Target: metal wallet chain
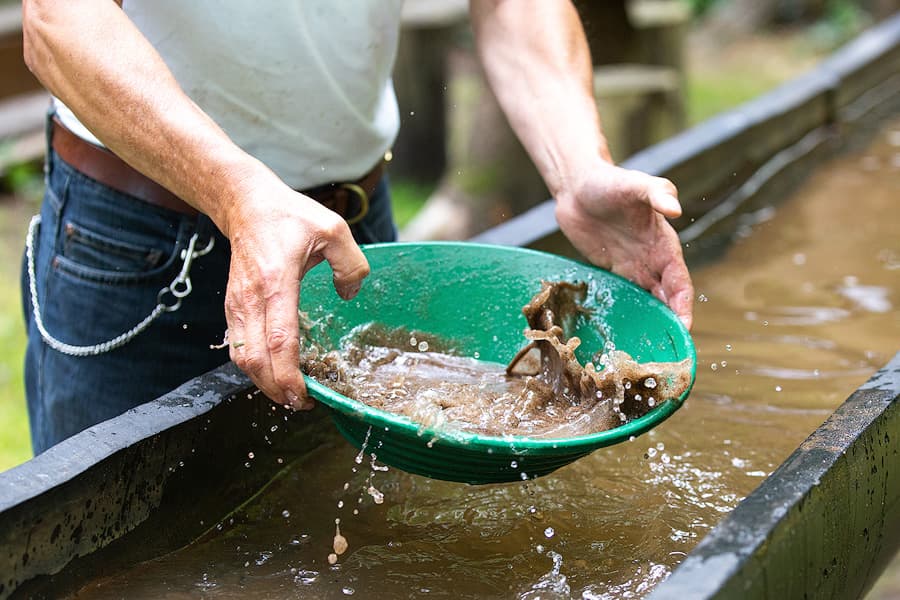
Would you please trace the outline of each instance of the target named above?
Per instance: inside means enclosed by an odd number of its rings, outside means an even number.
[[[105,342],[82,346],[72,345],[61,341],[51,335],[46,329],[42,319],[40,305],[37,292],[34,250],[34,236],[41,222],[40,214],[31,218],[26,239],[27,272],[29,280],[29,289],[35,323],[44,341],[54,350],[67,355],[79,357],[100,355],[125,345],[150,326],[151,323],[164,313],[177,311],[181,306],[182,300],[192,292],[192,285],[189,273],[192,262],[197,258],[208,254],[215,246],[215,238],[211,236],[207,245],[201,249],[195,249],[200,235],[195,232],[190,239],[187,247],[181,251],[182,267],[177,276],[166,286],[160,289],[157,296],[157,304],[146,317],[129,330]],[[172,296],[167,305],[166,301],[168,296]]]

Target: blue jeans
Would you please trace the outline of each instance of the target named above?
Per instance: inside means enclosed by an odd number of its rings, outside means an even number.
[[[162,314],[151,326],[122,347],[96,356],[75,357],[53,350],[43,339],[34,320],[26,259],[22,275],[23,305],[28,335],[25,368],[25,384],[34,454],[88,427],[162,395],[186,381],[230,360],[227,349],[209,349],[222,340],[226,325],[223,306],[230,258],[229,243],[206,217],[190,217],[154,206],[109,188],[80,173],[49,150],[46,167],[47,182],[40,222],[34,241],[37,300],[47,333],[72,346],[102,343],[132,328],[154,309],[160,289],[170,284],[182,266],[180,254],[195,231],[201,236],[196,248],[203,248],[212,235],[216,244],[210,253],[195,260],[189,273],[194,287],[177,311]],[[351,229],[358,243],[396,240],[387,182],[383,180],[371,199],[369,214]]]

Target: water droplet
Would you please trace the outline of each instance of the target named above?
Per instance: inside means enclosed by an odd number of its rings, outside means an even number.
[[[731,344],[726,344],[725,347],[726,351],[730,352],[732,349],[733,348]]]
[[[654,389],[657,385],[657,384],[656,380],[652,377],[648,377],[644,382],[644,386],[649,389]]]
[[[342,588],[342,593],[345,595],[352,595],[355,593],[355,589],[351,587],[347,586],[346,586]]]
[[[475,359],[479,359],[480,357],[480,353],[476,351],[473,355]]]
[[[652,458],[656,456],[658,452],[656,448],[652,447],[648,448],[647,453],[646,453],[649,458]]]
[[[332,565],[336,564],[338,560],[338,556],[334,553],[330,553],[327,558],[329,564]]]
[[[284,511],[283,509],[282,515],[284,518],[288,518],[290,517],[290,513],[289,510],[285,509]]]
[[[423,341],[419,343],[417,347],[420,352],[425,352],[429,349],[429,344],[425,341]]]
[[[718,364],[716,363],[712,363],[710,366],[711,370],[716,371],[718,368]]]
[[[418,341],[416,337],[410,337],[409,342],[411,344],[409,345],[414,347],[417,346],[418,342]]]
[[[382,492],[378,490],[373,486],[370,485],[367,490],[367,493],[372,497],[375,504],[382,504],[384,501],[384,496]]]
[[[248,452],[248,458],[252,460],[253,458],[254,460],[255,456],[253,452],[251,451],[252,452]]]
[[[774,389],[775,389],[776,392],[781,392],[783,388],[779,385],[776,385]]]
[[[701,293],[698,297],[698,302],[704,303],[709,301],[708,297],[706,295]]]
[[[544,534],[547,539],[552,538],[555,534],[555,530],[551,527],[547,527],[544,531]]]
[[[721,367],[727,367],[727,361],[724,360],[720,362]]]
[[[653,397],[649,397],[647,401],[648,406],[650,407],[654,407],[656,403],[655,399]]]
[[[512,462],[511,460],[510,466],[514,469],[518,467],[518,462],[514,460]]]

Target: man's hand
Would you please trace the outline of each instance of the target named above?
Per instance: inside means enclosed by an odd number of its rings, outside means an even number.
[[[323,260],[330,262],[334,275],[334,285],[340,296],[346,300],[355,296],[369,271],[367,260],[355,242],[345,221],[313,200],[292,190],[278,180],[254,188],[250,197],[234,206],[235,213],[230,215],[227,234],[231,242],[232,254],[225,304],[231,358],[267,396],[276,402],[297,409],[311,409],[299,364],[299,338],[298,305],[301,280],[308,270]]]
[[[676,188],[669,180],[617,167],[599,158],[595,167],[586,171],[580,181],[573,182],[567,191],[557,194],[556,216],[562,230],[575,247],[591,262],[620,275],[647,289],[671,308],[688,328],[692,323],[693,290],[677,234],[664,217],[674,218],[681,214]]]
[[[677,217],[681,212],[674,185],[666,180],[612,166],[593,96],[593,79],[590,54],[577,11],[569,0],[471,0],[471,14],[479,54],[490,84],[510,123],[540,172],[557,203],[556,215],[561,228],[576,248],[592,262],[634,281],[665,301],[689,327],[692,319],[692,288],[677,235],[664,217]]]

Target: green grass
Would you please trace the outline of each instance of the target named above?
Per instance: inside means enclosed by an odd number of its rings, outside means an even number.
[[[780,82],[772,78],[768,78],[761,74],[740,73],[724,74],[720,73],[710,74],[695,74],[688,75],[686,104],[689,124],[694,125],[720,112],[736,106],[761,94],[775,87]]]
[[[31,458],[31,450],[22,374],[26,339],[22,314],[19,287],[19,275],[20,255],[25,228],[24,216],[27,212],[18,201],[3,199],[0,203],[0,274],[0,425],[0,470],[4,470]]]
[[[422,206],[434,189],[432,185],[414,183],[396,178],[391,180],[391,194],[392,206],[396,223],[401,228],[408,224]]]
[[[28,431],[28,422],[25,404],[23,383],[21,374],[25,344],[25,337],[16,287],[5,286],[0,299],[0,423],[4,424],[0,430],[0,471],[25,461],[31,457],[30,437]]]

